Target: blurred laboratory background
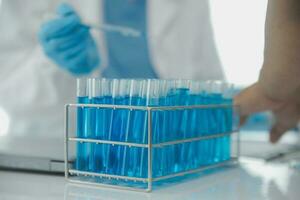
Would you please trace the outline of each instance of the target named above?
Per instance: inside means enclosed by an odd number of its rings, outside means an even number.
[[[139,43],[131,42],[135,39],[129,37],[128,42],[118,44],[120,38],[116,37],[108,30],[101,31],[89,28],[98,50],[100,57],[100,67],[94,70],[89,74],[79,75],[57,66],[61,63],[53,60],[55,56],[53,52],[48,53],[41,35],[42,24],[56,17],[56,8],[63,2],[67,2],[74,6],[83,23],[92,24],[103,24],[100,10],[108,9],[112,12],[119,12],[115,7],[104,4],[105,0],[89,0],[85,1],[73,0],[66,1],[56,0],[35,1],[31,0],[0,0],[0,168],[11,169],[60,173],[64,171],[63,161],[64,157],[64,104],[76,103],[76,77],[97,77],[101,74],[106,75],[110,78],[119,73],[116,66],[115,71],[105,71],[111,63],[131,62],[133,56],[124,48],[118,48],[125,44],[133,48],[144,46],[152,51],[141,51],[140,57],[145,56],[145,62],[141,60],[142,65],[149,66],[153,63],[159,65],[155,70],[148,69],[146,77],[141,77],[140,72],[135,72],[139,78],[163,78],[192,79],[204,81],[211,80],[222,80],[234,84],[236,94],[244,88],[257,81],[263,61],[264,43],[264,29],[268,0],[263,0],[173,0],[150,0],[153,18],[145,19],[141,12],[136,12],[140,20],[132,25],[137,29],[145,29],[145,21],[150,24],[149,42],[138,38]],[[267,162],[284,163],[299,171],[292,173],[299,173],[300,164],[299,129],[296,127],[283,136],[278,144],[270,144],[268,132],[272,124],[272,115],[268,112],[253,114],[241,128],[241,157],[261,163]],[[260,173],[249,167],[229,176],[239,176],[261,185],[264,179],[259,180]],[[238,187],[238,181],[228,184],[230,177],[218,174],[228,188]],[[207,186],[197,182],[201,187],[199,194],[205,197],[211,195],[208,191]],[[225,192],[229,199],[240,199],[240,196],[231,198],[230,194],[216,184],[215,190]],[[127,13],[114,17],[102,17],[113,22]],[[15,174],[7,174],[0,172],[0,176],[9,178]],[[135,78],[131,73],[124,77],[120,76],[115,78]],[[282,180],[275,179],[269,186],[275,188],[272,184],[276,184]],[[279,173],[288,173],[285,168],[279,168]],[[112,61],[114,56],[120,57],[120,60]],[[68,186],[64,192],[68,192],[73,189]],[[153,60],[148,62],[148,53]],[[190,62],[191,58],[195,58],[196,62]],[[134,3],[140,0],[127,0]],[[117,194],[115,200],[123,195]],[[150,197],[159,199],[159,195]],[[262,193],[261,200],[267,193]],[[50,180],[51,186],[56,184]],[[287,188],[283,195],[289,192]],[[171,69],[178,67],[178,71]],[[198,34],[202,39],[197,39]],[[198,14],[186,14],[196,12]],[[200,51],[199,55],[194,51]],[[250,188],[248,184],[244,188]],[[63,185],[61,179],[59,184]]]

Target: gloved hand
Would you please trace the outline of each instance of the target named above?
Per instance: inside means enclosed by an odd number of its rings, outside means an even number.
[[[66,3],[62,3],[57,9],[58,18],[51,20],[47,22],[42,25],[39,34],[39,39],[42,46],[46,55],[52,59],[60,67],[67,70],[72,73],[77,75],[80,74],[85,74],[90,72],[97,67],[100,63],[99,53],[96,45],[94,40],[91,35],[87,26],[81,24],[80,18],[72,7]]]

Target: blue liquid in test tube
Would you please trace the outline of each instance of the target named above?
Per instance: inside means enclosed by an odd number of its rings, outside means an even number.
[[[105,166],[107,166],[105,172],[109,174],[116,174],[116,168],[118,160],[117,155],[117,147],[109,144],[105,150],[106,158],[105,162]],[[117,133],[119,126],[116,122],[116,120],[118,117],[118,110],[116,109],[117,110],[112,110],[109,121],[109,131],[107,136],[107,140],[112,141],[117,141],[118,139],[118,133]],[[118,100],[119,84],[119,80],[117,79],[113,79],[112,82],[112,99],[111,104],[113,105],[117,105]]]
[[[77,142],[77,154],[76,165],[76,169],[79,170],[87,171],[88,161],[88,145],[85,143],[81,143]],[[86,121],[86,114],[84,108],[78,107],[77,110],[77,137],[80,138],[84,138],[84,127],[87,122]],[[89,103],[89,101],[88,96],[79,96],[81,97],[77,97],[77,103],[84,104]]]
[[[170,141],[175,139],[175,128],[174,123],[179,123],[177,122],[176,121],[176,111],[172,111],[168,110],[169,111],[165,111],[166,119],[166,133],[165,142]],[[172,173],[173,173],[174,165],[175,161],[173,160],[175,159],[174,156],[175,150],[173,145],[168,145],[170,146],[166,146],[163,152],[165,155],[166,160],[163,162],[165,162],[165,166],[163,175],[168,175]],[[166,106],[173,106],[175,105],[174,101],[175,97],[174,89],[175,85],[173,87],[173,82],[172,84],[170,80],[170,84],[166,99]]]
[[[138,110],[134,110],[132,116],[131,127],[132,133],[130,136],[130,140],[135,143],[146,144],[148,135],[147,132],[148,127],[147,124],[147,111]],[[143,177],[147,177],[146,176],[145,170],[146,172],[148,170],[142,168],[145,161],[143,161],[147,155],[147,150],[148,149],[136,147],[138,148],[134,148],[130,149],[130,155],[132,155],[132,157],[131,162],[128,162],[130,167],[130,172],[131,172],[133,176]],[[132,99],[132,105],[141,106],[145,106],[146,104],[146,99],[144,95],[140,93],[139,94],[138,96],[133,96]],[[138,83],[142,85],[140,86],[141,88],[144,83],[145,86],[145,82],[143,83]]]
[[[114,119],[115,125],[114,125],[116,129],[112,129],[114,130],[113,135],[113,139],[119,141],[124,142],[128,142],[129,128],[131,111],[128,109],[117,109],[115,113],[115,117]],[[124,146],[120,145],[116,147],[116,153],[117,161],[115,167],[116,174],[121,175],[127,175],[129,171],[125,168],[125,164],[128,156],[127,154],[129,146]],[[129,98],[130,88],[130,80],[122,79],[119,82],[119,90],[118,95],[116,98],[115,104],[120,105],[129,105],[130,97]]]
[[[90,137],[92,132],[91,130],[93,125],[91,122],[91,118],[92,116],[89,109],[90,108],[84,107],[85,108],[79,107],[77,109],[77,137],[82,138],[88,138]],[[90,143],[79,143],[78,141],[77,146],[77,150],[76,169],[84,171],[91,171],[92,169],[91,165],[92,165],[91,161],[92,147]],[[77,102],[81,104],[86,104],[91,103],[91,100],[88,95],[89,85],[90,87],[89,81],[85,79],[78,79],[77,82]]]
[[[232,101],[233,93],[233,85],[229,84],[225,84],[224,88],[223,89],[223,102],[226,104],[232,105],[231,106],[224,108],[224,120],[225,128],[224,126],[225,132],[229,132],[228,133],[233,131],[233,99]],[[231,141],[230,136],[226,136],[225,138],[224,136],[223,156],[222,161],[224,161],[229,160],[231,155],[230,156]]]
[[[219,107],[214,109],[214,117],[215,125],[214,129],[213,134],[220,134],[225,133],[224,126],[224,119],[223,112],[224,108]],[[221,138],[214,138],[216,139],[212,140],[213,148],[213,152],[212,154],[214,163],[220,162],[222,160],[222,156],[224,152],[222,151],[223,149],[223,137],[219,137]],[[222,104],[222,95],[219,93],[214,93],[211,95],[212,97],[213,104],[218,105]]]
[[[231,104],[232,106],[230,107],[225,109],[225,116],[226,130],[228,133],[233,131],[233,104],[232,99],[225,99],[225,103]],[[231,140],[230,136],[227,136],[223,139],[225,140],[224,143],[225,148],[224,151],[224,156],[223,161],[229,160],[231,155],[230,151],[231,145]]]
[[[145,87],[143,87],[144,92],[141,92],[146,95],[144,95],[146,102],[145,106],[158,106],[159,96],[159,80],[152,79],[148,79],[145,83],[144,81]],[[140,164],[140,177],[147,177],[148,175],[148,163],[149,165],[148,161],[148,149],[144,148],[141,148],[141,154],[140,152],[141,157]],[[145,115],[143,128],[141,142],[146,145],[149,141],[148,140],[148,113],[145,114]],[[152,129],[152,141],[153,143],[157,142],[157,129],[154,127],[158,124],[157,120],[159,119],[155,116],[157,116],[157,112],[152,112],[152,125],[151,123]],[[157,160],[156,156],[157,154],[153,152],[152,153],[152,161]],[[154,169],[153,173],[154,175],[158,172]]]
[[[95,117],[95,138],[101,140],[108,140],[109,131],[110,125],[110,121],[112,112],[112,108],[99,108],[94,112],[96,112]],[[97,104],[112,104],[111,87],[111,80],[109,79],[98,79],[100,80],[96,80],[95,87],[94,103]],[[94,157],[95,157],[94,164],[94,171],[100,173],[105,173],[108,169],[108,165],[107,161],[109,160],[107,151],[108,147],[108,144],[99,144],[95,145],[95,150]]]
[[[189,115],[191,114],[191,110],[179,110],[178,113],[180,127],[179,125],[178,130],[178,139],[186,139],[191,137],[190,132],[188,132],[188,128],[190,125],[188,122]],[[190,163],[189,165],[190,160],[187,160],[189,148],[191,147],[191,143],[182,143],[184,144],[177,145],[177,157],[179,157],[179,165],[177,171],[175,168],[175,172],[184,171],[189,169],[190,167]],[[178,95],[178,99],[176,105],[181,106],[185,106],[189,105],[189,88],[181,87],[177,89]]]
[[[95,124],[96,108],[92,107],[87,107],[85,108],[84,108],[86,115],[86,126],[84,126],[84,137],[88,139],[95,139],[96,134],[95,131]],[[89,159],[88,164],[88,171],[93,171],[94,169],[94,165],[95,159],[94,161],[95,145],[97,144],[93,143],[87,143],[87,150]],[[94,104],[95,90],[95,85],[94,87],[95,79],[88,79],[88,89],[89,101],[88,99],[89,104]]]
[[[196,109],[189,110],[188,121],[187,132],[189,135],[189,137],[196,137],[200,136],[200,133],[202,122],[199,118],[199,112],[200,108]],[[200,157],[201,153],[199,150],[198,145],[199,141],[195,141],[197,142],[191,142],[188,149],[187,156],[187,160],[189,161],[187,169],[194,169],[198,167],[199,167],[199,155]],[[199,95],[200,91],[200,83],[196,81],[192,81],[190,84],[190,93],[188,97],[188,105],[200,105],[201,103]]]
[[[212,108],[204,108],[200,110],[200,113],[202,121],[201,120],[202,123],[201,136],[207,136],[207,135],[211,134],[214,125],[212,124],[214,123],[213,114]],[[202,154],[201,159],[201,161],[200,165],[208,165],[210,164],[212,159],[211,156],[211,144],[210,146],[211,140],[207,139],[209,140],[204,140],[200,141],[199,145],[201,145],[199,147]],[[201,95],[201,104],[204,105],[209,105],[211,104],[210,99],[211,101],[210,95],[207,86],[207,84],[205,90]]]
[[[147,131],[146,127],[147,121],[146,111],[138,110],[132,110],[128,112],[127,130],[126,128],[125,141],[128,142],[139,143],[139,144],[143,143],[143,137],[146,131]],[[141,167],[141,163],[145,156],[141,154],[145,152],[144,150],[142,153],[142,148],[138,147],[125,147],[122,160],[122,166],[123,174],[127,174],[129,176],[135,176],[139,177],[144,176],[143,170]],[[141,80],[137,80],[133,79],[134,80],[130,80],[129,87],[130,88],[129,95],[129,100],[128,105],[135,106],[146,106],[145,94],[143,96],[143,90],[145,81]]]

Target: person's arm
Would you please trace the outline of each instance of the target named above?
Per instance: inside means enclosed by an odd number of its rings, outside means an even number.
[[[270,138],[271,142],[276,142],[282,135],[286,131],[295,126],[300,118],[300,0],[269,0],[266,20],[265,35],[265,43],[264,62],[260,74],[259,79],[256,83],[242,91],[242,92],[235,97],[235,104],[240,106],[240,112],[242,121],[250,114],[257,112],[268,110],[271,110],[276,118],[275,123],[270,132]]]
[[[266,19],[265,34],[265,45],[264,62],[261,71],[258,83],[263,91],[269,98],[280,101],[300,97],[300,0],[269,0]]]

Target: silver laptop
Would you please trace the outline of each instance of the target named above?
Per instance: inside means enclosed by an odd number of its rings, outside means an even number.
[[[5,135],[7,136],[0,136],[0,168],[22,170],[39,171],[59,173],[64,171],[64,150],[63,137],[55,139],[52,139],[40,137],[29,138],[28,136],[20,137]]]

